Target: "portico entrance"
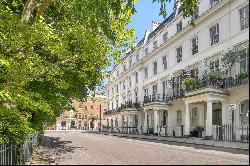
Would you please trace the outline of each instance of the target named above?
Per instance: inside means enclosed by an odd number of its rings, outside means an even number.
[[[202,89],[195,92],[187,93],[184,100],[186,109],[185,114],[185,118],[184,133],[186,137],[194,136],[195,137],[204,137],[207,139],[212,139],[212,126],[215,125],[220,125],[225,121],[226,115],[225,117],[226,109],[225,98],[228,94],[227,95],[226,91],[220,90],[213,88],[204,88],[206,89]]]

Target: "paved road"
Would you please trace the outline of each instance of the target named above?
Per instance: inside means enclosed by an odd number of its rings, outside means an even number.
[[[76,164],[83,165],[87,164],[90,165],[97,165],[101,164],[106,165],[111,165],[118,164],[123,165],[134,164],[138,165],[140,164],[145,165],[162,164],[166,165],[179,164],[192,165],[196,164],[203,165],[209,164],[218,165],[249,164],[249,154],[237,154],[232,152],[228,152],[215,150],[209,150],[206,148],[202,148],[182,146],[164,143],[160,143],[129,139],[125,138],[120,138],[95,134],[84,133],[73,131],[47,131],[45,134],[44,145],[39,147],[34,153],[33,158],[26,164],[34,164],[51,165],[55,164],[64,165]]]

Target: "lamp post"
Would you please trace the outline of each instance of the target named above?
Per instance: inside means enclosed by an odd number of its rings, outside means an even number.
[[[100,125],[99,132],[101,132],[101,103],[99,108],[100,114]]]

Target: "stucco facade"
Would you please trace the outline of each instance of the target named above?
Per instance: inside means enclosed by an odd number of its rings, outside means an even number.
[[[209,85],[190,92],[186,92],[181,90],[182,79],[181,74],[183,70],[195,75],[198,78],[202,77],[205,71],[222,70],[223,67],[221,59],[224,53],[235,48],[246,51],[244,57],[240,57],[241,60],[233,65],[231,72],[232,80],[238,80],[238,76],[243,70],[248,72],[249,68],[249,21],[249,4],[247,0],[199,0],[198,9],[193,18],[182,18],[182,13],[177,10],[164,21],[160,24],[152,23],[151,31],[147,30],[144,37],[137,45],[134,49],[125,54],[122,60],[127,63],[124,65],[118,65],[114,67],[112,74],[107,86],[107,112],[105,115],[105,125],[118,128],[131,127],[136,127],[138,132],[145,133],[151,131],[156,134],[164,132],[171,136],[179,136],[184,135],[189,136],[193,129],[198,127],[202,128],[202,137],[211,138],[214,136],[214,125],[221,125],[226,124],[239,125],[246,133],[246,126],[242,127],[243,123],[241,119],[248,118],[248,114],[249,110],[245,103],[249,103],[249,89],[248,78],[232,86],[229,85],[228,80],[229,75],[224,75],[225,80],[222,88]],[[236,104],[233,113],[233,122],[232,117],[231,104]],[[194,27],[188,23],[193,19],[195,23]],[[238,140],[240,135],[235,128],[236,136]],[[241,102],[245,102],[243,107],[241,108]],[[117,118],[118,123],[114,123]]]

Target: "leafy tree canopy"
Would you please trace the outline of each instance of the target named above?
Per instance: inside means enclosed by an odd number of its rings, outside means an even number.
[[[89,90],[93,90],[106,76],[105,68],[110,64],[113,59],[118,60],[120,56],[126,48],[130,47],[133,43],[134,29],[129,29],[127,25],[135,11],[134,7],[136,0],[26,0],[0,0],[0,112],[1,122],[0,143],[5,143],[11,140],[15,142],[20,142],[24,139],[29,131],[42,129],[42,123],[52,121],[61,111],[71,107],[70,99],[76,98],[80,99],[84,98]],[[180,0],[184,14],[190,15],[195,0]],[[164,15],[166,1],[159,1],[162,5],[160,12]],[[6,116],[5,121],[1,120]],[[192,8],[188,8],[189,4]],[[15,135],[19,132],[19,136]]]

